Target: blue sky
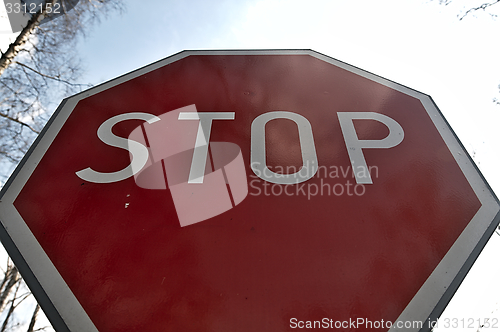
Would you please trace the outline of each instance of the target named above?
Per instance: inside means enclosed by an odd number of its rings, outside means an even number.
[[[463,12],[464,5],[473,6],[483,2],[456,0],[447,6],[439,5],[438,0],[378,0],[286,1],[282,0],[254,1],[162,1],[158,0],[138,1],[126,0],[126,11],[121,15],[112,15],[93,28],[87,37],[80,42],[78,49],[87,71],[81,82],[100,83],[186,49],[281,49],[300,48],[312,49],[425,93],[431,95],[495,191],[500,193],[500,175],[497,170],[500,157],[500,139],[496,133],[500,119],[500,106],[492,102],[493,98],[499,98],[500,70],[498,35],[500,20],[492,18],[488,13],[478,12],[461,20],[456,16]],[[466,280],[444,315],[453,318],[492,317],[491,311],[499,318],[500,291],[498,285],[500,270],[496,253],[500,248],[500,237],[494,234],[493,239]]]

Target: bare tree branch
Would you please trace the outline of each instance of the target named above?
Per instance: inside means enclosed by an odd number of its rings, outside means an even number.
[[[1,113],[0,112],[0,117],[3,117],[14,122],[19,124],[28,128],[32,131],[37,134],[39,134],[39,131],[36,130],[28,124],[24,122],[5,114]]]
[[[39,304],[37,304],[31,318],[30,323],[28,327],[27,332],[34,332],[34,327],[36,323],[37,318],[40,308]]]
[[[77,82],[82,72],[79,55],[76,51],[76,46],[80,37],[84,37],[87,31],[110,13],[123,10],[121,0],[81,0],[70,10],[66,9],[66,5],[71,0],[46,0],[47,3],[55,1],[62,4],[64,14],[40,25],[36,25],[32,17],[30,28],[26,27],[16,40],[2,56],[0,63],[1,72],[0,81],[0,162],[11,161],[16,163],[20,160],[55,108],[60,100],[70,95],[81,91],[91,85],[81,84]]]
[[[481,5],[480,6],[468,9],[459,19],[460,20],[461,20],[466,17],[469,13],[476,11],[481,10],[485,11],[487,8],[499,3],[500,3],[500,0],[497,0],[491,3],[484,3]]]
[[[17,268],[13,264],[9,264],[9,265],[5,274],[4,282],[2,284],[2,288],[0,294],[0,310],[1,312],[4,308],[6,303],[6,301],[12,290],[15,285],[19,282],[20,278]]]
[[[18,283],[19,279],[17,276],[17,268],[16,271],[16,284],[17,284],[16,288],[14,292],[13,299],[9,302],[11,303],[9,307],[9,309],[2,325],[0,332],[5,332],[10,319],[12,316],[16,307],[15,302],[16,297],[17,299],[17,293],[21,284]]]
[[[43,73],[35,69],[34,69],[23,63],[18,61],[13,61],[13,63],[17,64],[25,68],[30,70],[43,77],[51,79],[68,85],[80,87],[84,87],[88,88],[92,86],[91,84],[87,84],[73,83],[56,76],[51,76]]]
[[[5,332],[10,319],[15,309],[14,302],[12,301],[8,311],[1,328],[0,332]]]
[[[468,7],[470,8],[466,10],[463,14],[459,14],[456,16],[460,19],[458,20],[463,20],[465,17],[474,12],[481,10],[486,11],[491,7],[499,3],[500,3],[500,0],[495,0],[492,2],[486,2],[476,7],[469,7],[471,5],[463,5],[464,9]],[[432,1],[437,1],[441,5],[447,6],[453,3],[460,3],[460,1],[454,0],[429,0]],[[496,17],[498,16],[495,14],[490,13],[491,16]],[[467,3],[466,1],[462,1],[462,2]]]

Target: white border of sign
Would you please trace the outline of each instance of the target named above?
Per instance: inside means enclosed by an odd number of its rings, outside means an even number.
[[[63,101],[0,193],[0,220],[3,226],[0,230],[0,237],[4,245],[57,331],[97,331],[95,326],[50,260],[13,205],[14,201],[79,101],[88,97],[191,55],[309,55],[416,98],[420,100],[482,204],[479,210],[451,248],[397,320],[403,323],[411,321],[420,320],[424,322],[423,330],[428,330],[426,321],[437,319],[449,301],[498,224],[500,207],[498,200],[442,115],[430,97],[424,94],[311,50],[222,50],[220,51],[184,51],[68,98]],[[420,328],[411,328],[397,329],[395,323],[389,331],[418,331]]]

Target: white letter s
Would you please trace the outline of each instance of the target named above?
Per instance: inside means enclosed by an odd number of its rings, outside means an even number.
[[[111,183],[120,181],[129,178],[142,169],[147,162],[149,153],[147,147],[137,142],[120,137],[117,136],[112,133],[112,127],[121,121],[134,119],[147,121],[150,124],[160,120],[157,116],[151,114],[135,112],[136,113],[127,113],[118,115],[111,118],[102,123],[97,132],[99,139],[106,144],[115,147],[121,148],[130,151],[132,162],[126,167],[119,171],[108,173],[104,173],[93,170],[89,167],[79,171],[75,174],[82,179],[90,182],[99,183]]]

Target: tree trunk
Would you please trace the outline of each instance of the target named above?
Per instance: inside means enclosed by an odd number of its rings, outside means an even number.
[[[42,8],[44,9],[35,13],[28,22],[26,26],[22,30],[13,43],[10,44],[6,52],[1,54],[0,63],[0,77],[3,73],[10,65],[19,52],[21,50],[43,18],[46,11],[47,5]],[[44,4],[51,3],[52,6],[57,0],[52,0],[50,1],[45,1]]]

